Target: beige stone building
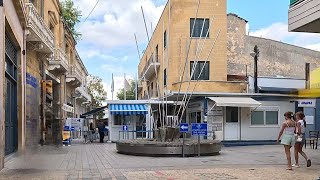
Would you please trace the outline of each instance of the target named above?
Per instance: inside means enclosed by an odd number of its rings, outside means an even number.
[[[197,1],[188,0],[184,1],[178,0],[170,0],[171,4],[167,3],[148,45],[139,64],[138,70],[139,74],[139,79],[144,82],[140,84],[139,99],[163,97],[169,94],[174,94],[180,91],[182,92],[191,91],[196,84],[196,80],[192,80],[189,87],[189,81],[191,73],[191,68],[196,59],[199,59],[199,63],[196,68],[193,79],[196,79],[206,59],[208,61],[205,66],[203,76],[201,76],[198,84],[195,88],[195,92],[242,92],[245,88],[242,83],[231,82],[227,81],[227,38],[226,40],[227,28],[226,1],[224,0],[212,1],[208,0],[202,1],[199,6],[198,15],[195,25],[193,35],[191,35],[192,25],[196,17],[197,5]],[[221,32],[218,37],[212,53],[208,59],[207,57],[219,31]],[[211,24],[212,25],[207,39],[205,38]],[[191,37],[191,41],[189,53],[187,51]],[[204,43],[203,51],[199,51]],[[204,23],[204,30],[200,33]],[[186,58],[189,59],[185,65]],[[171,7],[169,13],[169,6]]]
[[[0,2],[0,22],[1,26],[0,33],[0,66],[2,69],[0,72],[0,81],[6,85],[0,88],[0,106],[1,124],[0,133],[0,169],[3,167],[4,159],[9,154],[42,144],[62,144],[62,132],[65,119],[68,118],[79,117],[82,113],[86,112],[87,106],[91,100],[91,96],[87,93],[86,84],[86,79],[88,73],[82,61],[75,48],[76,42],[68,28],[63,21],[61,15],[61,8],[58,0],[5,0]]]
[[[198,1],[184,0],[169,0],[166,5],[158,24],[140,61],[138,68],[140,82],[138,86],[139,99],[157,99],[164,100],[162,105],[151,107],[151,114],[157,125],[164,125],[177,127],[179,123],[175,120],[177,115],[180,122],[193,123],[207,123],[209,131],[215,131],[215,137],[220,140],[251,141],[273,141],[277,138],[275,134],[279,132],[283,113],[289,110],[296,111],[297,102],[291,101],[295,97],[290,91],[304,88],[306,83],[305,68],[306,63],[310,63],[311,69],[318,67],[320,54],[319,52],[267,39],[246,35],[246,20],[235,15],[226,13],[226,0],[213,1],[204,0],[200,3],[197,16]],[[265,86],[265,92],[255,93],[251,91],[254,65],[252,54],[255,44],[260,48],[260,57],[258,63],[258,83]],[[185,94],[188,100],[183,102],[184,106],[175,106],[171,104],[166,104],[166,100],[173,101],[182,101]],[[212,55],[208,55],[219,31],[220,33],[213,48]],[[196,60],[199,60],[197,65],[193,65]],[[208,31],[210,36],[205,38]]]

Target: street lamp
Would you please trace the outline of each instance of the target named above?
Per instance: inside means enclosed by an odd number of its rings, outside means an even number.
[[[258,58],[259,60],[260,51],[257,45],[255,45],[254,50],[254,52],[250,53],[250,57],[251,55],[254,59],[254,92],[257,93],[258,93],[258,81],[257,83],[258,77]]]

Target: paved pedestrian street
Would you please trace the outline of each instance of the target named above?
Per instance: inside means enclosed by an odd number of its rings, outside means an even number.
[[[313,164],[311,168],[305,168],[305,162],[301,162],[301,168],[290,171],[285,170],[286,166],[286,162],[282,146],[256,146],[234,147],[224,147],[220,155],[216,156],[180,158],[181,157],[148,157],[121,155],[117,153],[115,144],[108,143],[102,144],[82,144],[78,143],[68,147],[57,147],[43,146],[31,151],[27,151],[22,155],[15,155],[9,158],[5,164],[5,168],[0,172],[0,179],[106,179],[133,180],[137,179],[141,180],[145,179],[149,180],[156,179],[162,180],[185,179],[197,179],[201,180],[210,179],[287,179],[305,179],[316,180],[320,175],[320,150],[315,150],[307,148],[306,152],[312,160]]]

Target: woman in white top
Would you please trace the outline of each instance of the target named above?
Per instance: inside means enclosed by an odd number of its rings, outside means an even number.
[[[305,131],[306,125],[305,116],[303,112],[297,112],[295,116],[296,116],[296,132],[297,136],[302,136],[302,141],[300,142],[296,142],[294,149],[295,149],[294,153],[295,157],[295,162],[297,163],[292,166],[295,167],[299,168],[299,160],[298,162],[299,154],[298,156],[299,152],[304,158],[307,162],[307,167],[310,167],[311,165],[311,160],[309,159],[308,158],[306,154],[302,151],[304,143],[305,143]]]
[[[288,166],[287,170],[292,170],[291,157],[291,153],[290,151],[291,147],[295,145],[295,135],[294,137],[296,124],[295,121],[293,119],[293,113],[291,112],[287,112],[284,114],[285,120],[283,123],[277,140],[278,143],[280,138],[282,135],[281,144],[285,145],[284,146],[285,152],[287,159]]]

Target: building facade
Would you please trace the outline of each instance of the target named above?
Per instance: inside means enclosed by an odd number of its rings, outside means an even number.
[[[2,85],[0,89],[0,150],[0,170],[4,164],[4,157],[16,151],[22,151],[25,147],[25,108],[24,104],[25,100],[25,80],[26,76],[25,53],[25,33],[26,20],[24,16],[23,17],[24,11],[22,1],[15,1],[1,0],[0,3],[0,74],[0,82]]]
[[[308,62],[311,70],[316,69],[320,64],[318,60],[320,56],[319,52],[267,39],[246,35],[246,20],[234,14],[226,14],[226,1],[203,1],[199,4],[198,15],[196,15],[198,5],[196,1],[170,0],[167,4],[138,66],[140,84],[138,85],[139,99],[156,99],[174,101],[182,101],[185,94],[188,98],[184,106],[171,106],[165,104],[151,110],[153,118],[156,122],[161,120],[163,116],[177,116],[182,122],[193,123],[208,123],[208,131],[215,131],[217,139],[222,140],[276,140],[276,134],[280,129],[282,121],[282,114],[286,111],[296,111],[296,95],[290,92],[295,91],[306,86],[308,81],[305,68]],[[258,65],[258,87],[262,90],[256,94],[252,89],[252,78],[255,66],[252,55],[255,46],[259,46],[260,54]],[[211,55],[209,55],[217,34],[219,34]],[[291,86],[291,89],[280,85]],[[198,65],[193,64],[198,59]],[[292,82],[299,86],[292,86]],[[208,31],[209,37],[205,38]],[[273,83],[273,87],[267,86]]]
[[[88,73],[81,59],[76,50],[76,43],[69,29],[63,21],[61,14],[61,7],[58,0],[21,0],[17,1],[9,0],[5,0],[0,2],[0,22],[1,26],[0,33],[0,66],[2,69],[0,72],[0,80],[5,86],[0,87],[0,99],[0,113],[1,117],[0,125],[4,128],[0,128],[0,170],[3,166],[5,157],[15,152],[34,147],[39,144],[62,144],[62,131],[65,120],[69,117],[78,117],[86,111],[88,103],[89,105],[92,97],[87,93],[86,80]]]
[[[296,32],[305,32],[316,33],[320,33],[320,2],[316,0],[290,0],[290,3],[288,15],[289,31]]]

